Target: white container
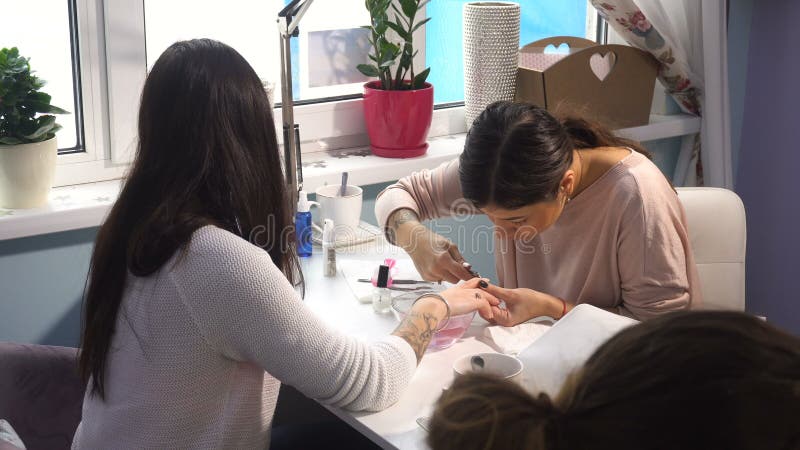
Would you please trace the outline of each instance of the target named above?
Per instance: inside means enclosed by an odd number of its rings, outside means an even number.
[[[453,365],[454,376],[458,376],[477,371],[511,381],[518,384],[522,383],[523,364],[520,359],[510,355],[495,353],[479,353],[465,355],[456,360]],[[482,359],[483,367],[476,367],[472,362],[473,356]]]
[[[53,138],[42,142],[14,145],[0,145],[0,207],[10,209],[36,208],[47,204],[49,192],[54,180],[56,159],[58,150],[57,139]]]
[[[465,103],[465,113],[468,130],[475,119],[490,103],[503,100],[512,101],[515,94],[520,32],[520,7],[518,3],[504,2],[474,2],[463,5],[463,40]]]
[[[363,197],[363,191],[360,187],[352,185],[347,185],[344,197],[340,194],[341,185],[327,185],[320,187],[316,190],[316,199],[319,203],[321,220],[331,219],[335,225],[336,240],[352,240],[358,237],[357,231],[359,226],[361,214]],[[317,230],[322,233],[321,227]]]
[[[323,274],[327,277],[335,277],[337,272],[335,241],[335,229],[333,220],[329,219],[325,219],[324,222],[322,238],[322,249],[324,261],[323,266],[324,267]]]

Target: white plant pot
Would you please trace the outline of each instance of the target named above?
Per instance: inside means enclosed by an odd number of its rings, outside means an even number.
[[[474,2],[463,5],[463,41],[465,97],[465,111],[467,128],[470,128],[475,118],[491,103],[503,100],[512,101],[515,95],[520,33],[520,4],[507,2]]]
[[[47,204],[49,191],[53,183],[58,147],[56,137],[49,140],[35,143],[14,145],[0,145],[0,208],[14,209],[35,208]]]

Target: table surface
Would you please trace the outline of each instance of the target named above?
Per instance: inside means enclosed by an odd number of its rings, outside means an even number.
[[[384,449],[427,449],[426,432],[417,425],[416,420],[424,416],[429,416],[444,387],[449,386],[453,379],[452,363],[463,355],[497,351],[483,333],[488,324],[477,316],[463,338],[447,349],[426,352],[406,390],[395,404],[383,411],[375,413],[355,413],[328,406],[324,406]],[[607,339],[637,321],[585,304],[577,306],[540,336],[534,337],[536,344],[524,348],[518,356],[524,365],[521,383],[528,390],[556,395],[568,374],[579,368],[592,353]],[[305,303],[333,328],[368,341],[382,338],[393,331],[398,323],[393,315],[375,314],[370,304],[361,304],[353,291],[361,291],[360,286],[351,288],[340,269],[335,277],[322,277],[322,259],[318,251],[313,257],[300,260],[307,283]],[[363,267],[368,272],[386,257],[408,260],[397,265],[407,267],[404,271],[413,272],[413,265],[404,251],[381,240],[337,253],[341,267]]]
[[[383,448],[392,449],[428,449],[425,443],[426,433],[416,423],[417,418],[430,415],[434,404],[444,388],[453,381],[452,363],[463,355],[484,352],[497,352],[494,348],[484,341],[482,334],[487,323],[477,316],[472,325],[457,343],[446,349],[426,352],[409,385],[397,403],[385,410],[377,413],[367,412],[356,413],[324,405],[332,412]],[[341,271],[334,277],[323,277],[321,252],[316,247],[313,256],[301,259],[301,265],[306,281],[305,304],[332,327],[370,342],[391,333],[399,323],[392,314],[381,315],[373,312],[371,305],[359,303],[350,290]],[[375,243],[363,245],[347,250],[337,252],[337,259],[362,260],[367,265],[376,267],[386,257],[401,259],[409,257],[402,250],[379,240]]]

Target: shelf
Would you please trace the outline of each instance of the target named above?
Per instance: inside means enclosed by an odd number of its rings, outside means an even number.
[[[368,147],[312,153],[303,155],[303,171],[304,179],[303,188],[308,192],[314,192],[318,187],[328,184],[337,184],[341,182],[341,173],[345,171],[349,173],[349,183],[359,185],[368,185],[394,181],[415,171],[427,168],[434,168],[443,163],[457,157],[462,151],[466,134],[457,134],[429,139],[429,147],[427,153],[421,157],[402,159],[383,158],[372,155]]]
[[[415,171],[435,167],[458,156],[463,148],[466,134],[456,134],[429,139],[428,153],[421,157],[405,159],[389,159],[373,156],[367,147],[325,151],[303,154],[304,190],[314,192],[317,188],[326,184],[339,184],[343,170],[349,172],[350,183],[363,186],[394,181]],[[120,180],[101,182],[55,188],[51,191],[49,204],[45,207],[26,210],[10,210],[0,209],[0,241],[4,240],[70,230],[99,226],[118,195],[121,184]],[[635,140],[644,141],[693,134],[700,131],[700,118],[682,114],[669,116],[653,115],[649,125],[616,130],[619,135]]]
[[[627,128],[616,130],[616,134],[626,138],[642,142],[687,135],[699,133],[701,128],[701,118],[685,114],[679,114],[675,115],[651,115],[649,124],[641,126]]]

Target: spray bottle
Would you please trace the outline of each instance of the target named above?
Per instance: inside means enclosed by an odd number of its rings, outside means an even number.
[[[310,257],[312,254],[312,236],[313,232],[312,225],[312,216],[309,208],[313,205],[319,206],[318,202],[308,201],[306,192],[301,190],[298,194],[298,198],[297,211],[295,215],[295,231],[297,242],[297,252],[299,257]]]

